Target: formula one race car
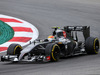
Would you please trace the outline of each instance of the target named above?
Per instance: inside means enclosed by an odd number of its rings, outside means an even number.
[[[86,26],[66,26],[62,29],[61,29],[58,27],[53,27],[54,30],[51,36],[50,36],[46,39],[40,40],[36,40],[25,48],[23,50],[21,46],[22,45],[16,44],[12,44],[8,47],[7,54],[3,56],[1,56],[1,61],[10,61],[14,62],[23,61],[27,61],[31,62],[36,61],[45,61],[43,62],[52,61],[57,61],[60,59],[58,58],[64,57],[77,55],[82,54],[98,54],[99,50],[99,42],[98,38],[90,37],[90,27]],[[77,32],[81,32],[83,33],[84,41],[79,41],[77,34]]]

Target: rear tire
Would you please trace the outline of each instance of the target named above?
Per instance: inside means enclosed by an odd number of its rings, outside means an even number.
[[[89,54],[98,54],[99,50],[99,42],[98,38],[88,37],[86,40],[85,45],[85,49],[88,55]]]
[[[52,44],[48,44],[46,47],[45,52],[46,56],[50,56],[50,61],[58,61],[60,56],[60,48],[57,44],[51,43]]]
[[[12,44],[8,47],[7,51],[7,55],[19,55],[22,49],[21,45],[17,44]]]

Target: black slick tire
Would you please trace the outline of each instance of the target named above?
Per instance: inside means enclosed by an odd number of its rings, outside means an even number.
[[[90,37],[89,36],[86,40],[85,45],[85,49],[88,55],[89,54],[98,54],[99,50],[99,42],[98,38]]]
[[[17,44],[12,44],[8,47],[7,51],[7,55],[19,55],[22,49],[21,45]]]
[[[45,52],[46,56],[50,56],[50,61],[58,61],[60,56],[60,48],[57,44],[51,43],[52,44],[48,44],[46,47]]]

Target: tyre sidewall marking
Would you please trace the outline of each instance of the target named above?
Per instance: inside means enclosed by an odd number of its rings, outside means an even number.
[[[97,40],[98,42],[98,38],[97,37],[94,41],[94,50],[97,55],[98,51],[96,51],[96,47],[95,46]]]
[[[58,61],[54,58],[54,54],[53,53],[56,46],[59,48],[59,47],[56,43],[53,47],[52,52],[52,57],[54,61]]]
[[[22,49],[23,48],[19,45],[17,45],[14,50],[14,56],[16,52],[16,50],[18,47]]]

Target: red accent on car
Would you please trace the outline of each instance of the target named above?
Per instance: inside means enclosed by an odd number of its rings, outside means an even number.
[[[49,60],[52,58],[49,56],[47,56],[46,59]]]
[[[65,31],[63,31],[63,35],[66,39],[66,35],[67,36]]]

